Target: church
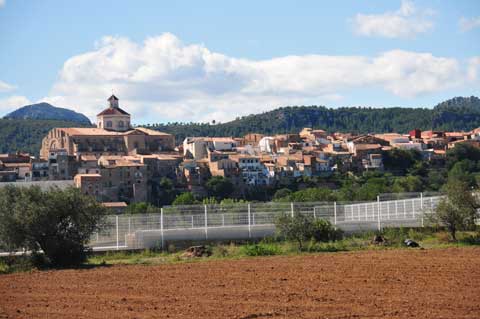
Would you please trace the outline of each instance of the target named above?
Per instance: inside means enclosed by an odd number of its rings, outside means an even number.
[[[97,115],[97,127],[87,128],[54,128],[43,138],[40,153],[41,159],[48,159],[51,154],[60,152],[66,155],[79,157],[83,155],[92,155],[98,158],[103,155],[117,155],[121,156],[139,154],[153,154],[161,152],[172,151],[175,146],[175,140],[173,135],[139,127],[135,128],[131,126],[131,115],[119,107],[119,99],[113,94],[108,100],[108,107]]]

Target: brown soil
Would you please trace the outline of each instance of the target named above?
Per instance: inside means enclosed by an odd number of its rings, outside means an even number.
[[[41,271],[0,276],[0,318],[357,318],[480,318],[480,248],[451,248],[431,250],[389,250],[323,254],[291,257],[273,257],[150,266],[123,266],[105,267],[86,270]]]

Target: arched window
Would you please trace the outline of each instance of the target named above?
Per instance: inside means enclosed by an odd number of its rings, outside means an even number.
[[[106,123],[106,127],[109,128],[113,127],[112,126],[112,121],[107,121]]]

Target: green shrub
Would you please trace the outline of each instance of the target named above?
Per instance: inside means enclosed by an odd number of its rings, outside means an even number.
[[[322,219],[317,219],[313,221],[312,230],[313,231],[312,236],[317,242],[324,242],[335,241],[339,240],[343,238],[343,231],[340,229],[334,227],[329,221]]]
[[[302,250],[304,242],[311,239],[313,235],[313,218],[309,216],[302,214],[296,214],[293,216],[285,214],[278,217],[275,224],[276,225],[276,229],[279,235],[287,240],[296,241],[300,250]]]
[[[285,214],[277,219],[276,224],[277,234],[285,239],[297,242],[300,250],[303,250],[304,242],[313,238],[316,242],[322,242],[335,241],[343,238],[343,231],[334,227],[329,221],[321,219],[315,219],[311,216],[300,214],[296,214],[293,216]]]
[[[277,255],[281,253],[281,250],[279,246],[275,244],[271,243],[259,243],[257,244],[248,244],[241,247],[241,251],[244,255],[251,256],[266,256]]]

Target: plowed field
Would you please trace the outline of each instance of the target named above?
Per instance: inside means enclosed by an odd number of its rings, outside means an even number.
[[[81,270],[38,271],[0,276],[0,318],[255,318],[480,318],[480,248],[450,248],[427,250],[389,250],[279,257],[250,258],[238,260],[216,260],[201,262],[151,266],[143,265],[103,267]]]

